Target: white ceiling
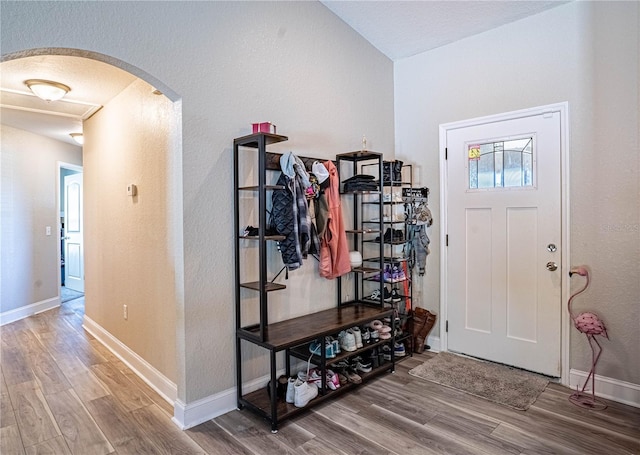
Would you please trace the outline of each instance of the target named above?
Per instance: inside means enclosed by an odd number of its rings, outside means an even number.
[[[74,144],[69,134],[82,131],[82,121],[118,94],[134,81],[136,77],[111,65],[87,58],[53,55],[22,58],[1,63],[0,68],[1,107],[0,112],[2,124],[29,131],[51,138]],[[43,79],[59,82],[69,86],[71,90],[62,100],[51,102],[44,101],[32,95],[24,83],[26,79]]]
[[[0,63],[0,79],[1,97],[0,121],[4,124],[63,141],[72,143],[69,133],[82,131],[82,120],[114,97],[135,80],[135,76],[108,64],[81,57],[50,55],[23,58]],[[417,54],[507,24],[568,2],[562,0],[546,1],[513,0],[505,1],[442,1],[438,0],[408,1],[341,1],[319,0],[328,8],[390,59],[395,60]],[[71,87],[71,92],[61,101],[48,103],[32,97],[24,84],[26,79],[44,79],[59,82]]]
[[[524,18],[568,2],[564,0],[541,1],[515,0],[486,1],[440,0],[405,1],[343,1],[319,0],[328,8],[390,59],[395,60],[415,55]]]

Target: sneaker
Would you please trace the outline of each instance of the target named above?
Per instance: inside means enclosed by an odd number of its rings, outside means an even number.
[[[391,269],[390,271],[391,281],[402,281],[406,279],[406,276],[404,270],[400,267],[396,265],[394,265]]]
[[[389,292],[385,285],[384,290],[384,301],[387,302],[391,302],[392,300],[392,292]]]
[[[357,373],[354,368],[350,367],[344,370],[344,373],[347,378],[348,381],[356,384],[360,384],[362,382],[362,378]]]
[[[289,378],[288,381],[286,395],[286,402],[289,403],[294,403],[295,397],[295,390],[294,385],[295,387],[296,378]]]
[[[332,344],[333,348],[333,350],[336,355],[341,353],[340,345],[339,340],[337,340],[330,336],[328,336],[324,339],[326,339],[326,342]]]
[[[381,295],[379,289],[377,289],[373,291],[369,298],[371,300],[377,300],[379,301]]]
[[[338,336],[340,341],[340,348],[346,351],[349,352],[355,351],[357,349],[354,335],[351,329],[341,332]]]
[[[340,380],[338,374],[327,368],[326,373],[327,376],[326,381],[327,385],[331,390],[335,390],[340,387]]]
[[[351,329],[351,330],[354,335],[356,348],[359,349],[363,347],[362,338],[362,336],[360,328],[356,326]]]
[[[402,357],[406,355],[404,344],[400,343],[395,343],[394,350],[395,356],[398,357]]]
[[[313,399],[318,396],[318,388],[316,384],[304,381],[297,379],[294,385],[295,395],[294,401],[294,405],[299,408],[304,407]]]
[[[370,329],[370,333],[371,343],[375,343],[379,341],[379,331],[374,329]]]
[[[361,331],[362,342],[366,345],[371,343],[371,336],[370,329],[366,327],[364,327]]]
[[[391,348],[389,345],[385,344],[381,349],[383,355],[383,359],[386,361],[391,361]]]
[[[356,372],[368,373],[371,372],[372,368],[371,363],[366,362],[359,356],[352,359],[352,365],[351,363],[352,368],[356,370]]]
[[[391,267],[387,264],[385,265],[385,269],[383,273],[383,281],[388,282],[392,282],[393,278],[392,271]]]
[[[334,351],[334,344],[325,340],[325,358],[335,358],[336,354]],[[318,340],[314,340],[309,346],[309,352],[315,355],[321,356],[321,345]]]
[[[399,302],[403,299],[402,298],[397,289],[397,288],[394,287],[391,292],[390,295],[390,300],[393,302]],[[387,301],[386,299],[385,297],[385,301]]]
[[[379,367],[379,357],[377,348],[373,348],[375,349],[372,349],[370,355],[368,359],[373,368],[375,368]]]

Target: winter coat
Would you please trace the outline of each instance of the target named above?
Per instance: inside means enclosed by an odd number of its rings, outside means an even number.
[[[339,188],[339,177],[335,165],[330,160],[323,163],[329,172],[330,183],[325,193],[329,209],[329,213],[326,223],[324,234],[321,238],[321,246],[319,272],[322,277],[329,279],[333,279],[343,275],[351,271],[349,255],[349,248],[343,221]]]
[[[284,240],[278,243],[284,263],[288,270],[294,270],[300,267],[304,258],[308,255],[312,234],[311,223],[305,191],[309,183],[309,177],[301,161],[292,152],[288,152],[281,157],[280,163],[283,171],[276,184],[286,189],[272,191],[271,226],[276,229],[279,234],[285,236]]]

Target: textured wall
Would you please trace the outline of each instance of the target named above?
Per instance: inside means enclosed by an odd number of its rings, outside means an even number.
[[[640,384],[640,364],[636,361],[640,344],[640,236],[639,176],[639,47],[640,9],[637,2],[574,2],[500,28],[397,62],[395,67],[396,153],[399,158],[406,157],[418,164],[420,183],[433,189],[430,206],[439,215],[439,187],[438,128],[439,124],[564,101],[569,101],[570,137],[570,251],[572,264],[589,264],[592,270],[593,282],[589,292],[581,296],[576,306],[580,311],[591,310],[601,314],[613,338],[605,343],[598,374]],[[432,233],[433,246],[428,267],[428,276],[422,284],[423,305],[433,310],[439,310],[440,220],[436,220]],[[590,367],[590,351],[585,337],[571,328],[571,368],[588,371]]]
[[[232,138],[250,133],[249,124],[256,121],[273,121],[280,133],[291,137],[279,150],[293,150],[302,155],[326,158],[361,147],[362,133],[367,135],[370,148],[392,154],[394,142],[393,125],[393,64],[318,2],[40,2],[36,3],[4,2],[2,18],[2,54],[47,47],[65,47],[97,52],[126,63],[130,71],[143,76],[151,75],[171,98],[182,105],[182,202],[184,209],[184,295],[177,293],[178,396],[185,404],[234,386],[233,204],[232,185]],[[335,306],[335,284],[318,279],[316,263],[311,259],[302,270],[290,274],[287,291],[276,295],[269,306],[274,320]],[[266,374],[264,354],[248,348],[247,377]]]
[[[82,165],[82,151],[80,147],[29,133],[25,131],[2,125],[0,154],[1,182],[1,215],[0,246],[1,268],[0,313],[53,298],[59,295],[59,271],[58,250],[60,242],[59,230],[60,226],[56,203],[56,176],[58,172],[57,161]],[[51,226],[51,236],[45,235],[45,226]]]
[[[176,122],[172,103],[164,96],[152,95],[152,86],[138,79],[84,123],[85,241],[86,303],[85,314],[147,361],[172,381],[176,381],[176,321],[174,263],[171,259],[170,184],[169,155],[177,152],[171,148],[172,123]],[[126,187],[131,183],[137,185],[137,195],[133,197],[127,195]],[[128,306],[128,318],[124,320],[123,305]]]

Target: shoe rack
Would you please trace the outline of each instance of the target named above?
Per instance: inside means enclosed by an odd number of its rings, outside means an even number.
[[[364,172],[379,172],[381,184],[381,196],[370,195],[364,199],[363,205],[373,207],[374,212],[378,211],[382,213],[381,234],[365,241],[380,246],[381,274],[367,277],[366,280],[371,281],[376,289],[381,283],[380,292],[384,304],[393,307],[399,328],[395,342],[404,344],[408,353],[412,355],[414,350],[413,339],[409,330],[413,313],[412,267],[409,263],[409,252],[412,234],[409,217],[411,198],[406,196],[413,184],[413,166],[397,160],[382,162],[382,170],[372,169],[370,165],[364,165]],[[365,221],[365,225],[377,222],[378,218],[369,221]],[[375,257],[371,260],[380,260]]]
[[[355,354],[347,352],[335,357],[326,355],[325,349],[320,349],[319,355],[310,353],[309,346],[318,339],[323,347],[326,338],[357,327],[366,327],[373,322],[393,318],[393,310],[382,303],[366,302],[361,293],[351,294],[350,301],[340,302],[334,308],[282,321],[268,322],[268,297],[271,292],[287,292],[285,285],[276,282],[267,274],[278,275],[268,270],[268,254],[278,254],[275,243],[284,239],[284,236],[267,234],[267,201],[274,191],[286,190],[282,186],[268,184],[267,172],[279,171],[279,154],[267,150],[271,146],[289,139],[285,136],[267,133],[254,133],[234,140],[234,196],[236,361],[237,409],[247,409],[265,418],[271,425],[272,432],[276,432],[281,421],[291,417],[318,403],[344,393],[358,385],[352,382],[332,391],[325,377],[330,363],[350,360]],[[318,385],[318,395],[305,407],[298,407],[278,396],[282,376],[291,377],[293,372],[292,359],[296,364],[312,362],[322,378]],[[247,343],[268,350],[269,380],[265,388],[243,383],[243,366],[257,356],[254,348],[249,350],[251,355],[244,358]],[[392,348],[389,361],[362,375],[362,383],[380,374],[394,370],[394,354]],[[368,260],[356,273],[362,276],[381,272],[380,262]],[[368,344],[356,354],[361,355],[394,341],[392,339]],[[352,229],[353,241],[361,245],[365,228],[357,232]],[[382,154],[372,154],[368,158],[375,160],[382,171]],[[368,235],[381,235],[381,220],[378,229],[369,228]],[[362,158],[356,154],[347,159],[356,164]],[[377,257],[382,258],[382,245],[378,245]],[[307,166],[313,159],[300,157]],[[337,285],[340,294],[342,288],[339,280]]]

